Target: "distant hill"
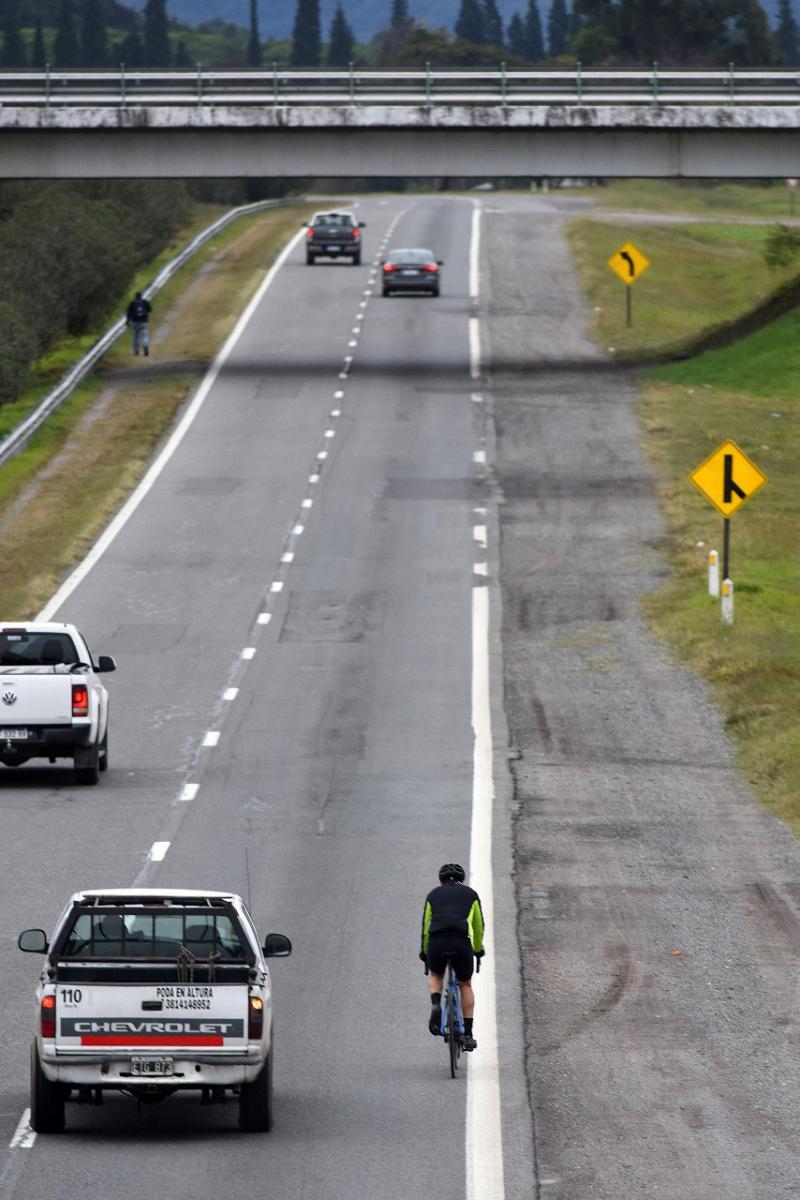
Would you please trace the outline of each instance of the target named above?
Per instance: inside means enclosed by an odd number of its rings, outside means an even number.
[[[245,25],[249,24],[249,0],[168,0],[168,11],[172,17],[186,24],[195,26],[217,19]],[[387,27],[392,0],[342,0],[347,15],[359,41],[368,41],[379,29]],[[263,37],[285,38],[290,36],[297,0],[259,0],[260,26]],[[411,15],[431,26],[453,29],[460,5],[460,0],[409,0]],[[514,13],[527,8],[527,0],[497,0],[498,7],[506,23]],[[321,0],[323,28],[326,37],[337,0]],[[762,4],[773,23],[779,0],[762,0]],[[146,0],[126,0],[132,8],[143,9]],[[538,0],[544,18],[550,6],[550,0]]]

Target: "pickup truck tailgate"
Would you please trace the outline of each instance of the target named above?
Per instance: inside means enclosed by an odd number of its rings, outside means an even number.
[[[249,994],[247,986],[242,984],[128,985],[109,986],[86,984],[73,986],[58,984],[56,1001],[56,1052],[70,1054],[108,1050],[112,1053],[140,1053],[144,1050],[186,1052],[191,1056],[192,1051],[227,1053],[246,1050]]]
[[[72,721],[72,677],[63,674],[57,675],[47,668],[29,668],[22,674],[6,668],[0,668],[0,692],[3,698],[0,726],[70,725]]]

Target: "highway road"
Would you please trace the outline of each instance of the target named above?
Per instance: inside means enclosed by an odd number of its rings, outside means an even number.
[[[269,1195],[277,1200],[332,1200],[436,1194],[454,1200],[529,1196],[534,1173],[524,1078],[508,826],[510,790],[500,779],[492,878],[491,712],[503,747],[497,623],[486,624],[497,585],[497,544],[487,535],[486,430],[470,316],[477,303],[479,227],[469,200],[431,199],[363,202],[369,265],[306,265],[298,241],[237,332],[226,363],[203,385],[180,442],[168,447],[108,546],[50,607],[85,630],[95,653],[113,652],[111,770],[97,789],[76,789],[67,769],[30,767],[0,777],[0,861],[3,877],[0,1067],[0,1178],[4,1197],[131,1197],[145,1191],[175,1197]],[[247,1137],[236,1130],[236,1106],[205,1108],[180,1098],[141,1112],[129,1098],[110,1098],[102,1108],[70,1108],[65,1137],[31,1139],[19,1123],[27,1103],[27,1056],[37,962],[14,949],[19,928],[51,924],[68,894],[81,887],[135,883],[232,888],[249,897],[259,928],[290,934],[295,956],[276,965],[276,1129],[267,1137]],[[428,999],[417,951],[422,903],[442,860],[470,860],[498,930],[478,992],[477,1051],[456,1083],[449,1079],[445,1049],[427,1033]],[[446,264],[444,297],[382,300],[376,258],[395,242],[433,246]],[[498,1050],[493,1032],[493,961],[503,961]]]
[[[298,242],[243,322],[225,362],[210,376],[115,535],[53,604],[121,665],[109,682],[114,707],[110,773],[98,789],[76,789],[67,770],[0,772],[0,1002],[0,1192],[10,1200],[134,1198],[147,1191],[183,1198],[266,1194],[273,1200],[406,1200],[431,1194],[459,1200],[793,1200],[800,1177],[798,1009],[800,847],[748,791],[707,690],[645,630],[639,600],[665,577],[657,488],[639,442],[635,382],[593,346],[562,228],[587,202],[557,195],[365,199],[369,266],[305,266]],[[71,1112],[64,1137],[31,1139],[23,1123],[36,962],[14,949],[20,928],[49,923],[73,889],[136,882],[236,888],[249,897],[260,929],[289,933],[296,954],[275,964],[277,1128],[266,1137],[239,1134],[235,1111],[176,1099],[142,1113],[126,1098]],[[440,861],[467,858],[493,920],[489,954],[478,984],[477,1051],[455,1084],[426,1028],[427,1001],[416,955],[420,906]],[[380,299],[374,260],[394,242],[430,244],[446,262],[442,299]]]

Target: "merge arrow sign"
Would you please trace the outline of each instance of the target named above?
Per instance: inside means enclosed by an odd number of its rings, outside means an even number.
[[[740,508],[768,481],[766,476],[733,441],[727,440],[690,474],[690,478],[703,495],[727,518]]]

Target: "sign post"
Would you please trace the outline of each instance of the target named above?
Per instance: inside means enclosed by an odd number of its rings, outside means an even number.
[[[763,473],[734,442],[727,440],[691,473],[690,478],[699,491],[716,507],[723,517],[723,560],[722,564],[723,596],[726,597],[725,584],[730,582],[730,517],[768,481]],[[732,602],[733,588],[729,588],[732,621]]]
[[[612,255],[607,264],[626,285],[626,327],[632,327],[632,294],[631,287],[651,264],[644,254],[632,243],[626,242]]]

